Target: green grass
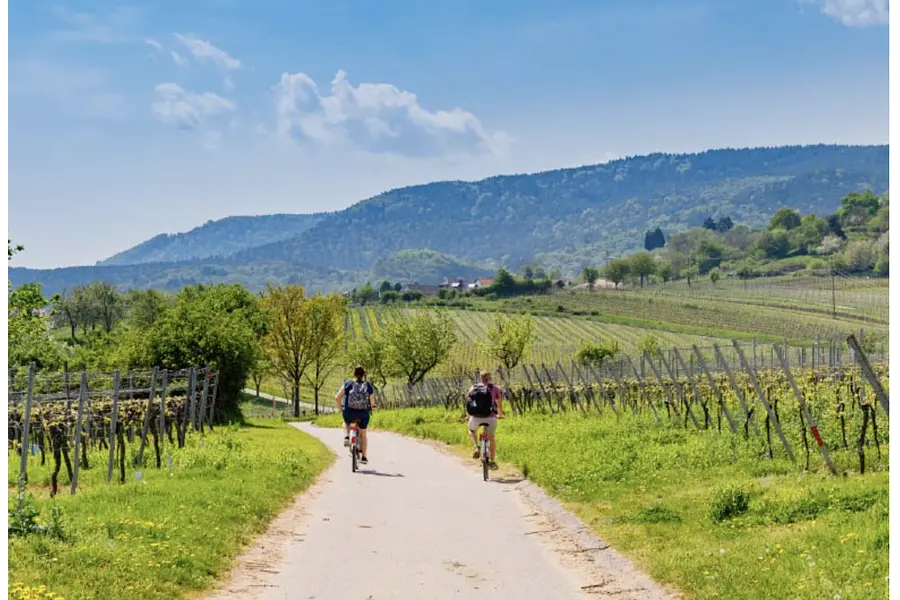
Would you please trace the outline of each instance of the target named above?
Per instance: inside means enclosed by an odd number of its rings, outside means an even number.
[[[762,460],[758,447],[732,435],[656,426],[644,418],[584,417],[571,414],[552,416],[511,416],[502,422],[498,439],[499,462],[511,464],[563,502],[608,541],[660,582],[676,586],[689,598],[767,599],[772,598],[827,599],[886,599],[889,543],[887,445],[883,446],[883,465],[869,455],[869,474],[832,477],[817,468],[807,474],[783,459]],[[372,426],[458,445],[468,444],[459,415],[438,408],[375,412]],[[337,426],[336,417],[319,417],[318,424]]]
[[[65,536],[62,541],[37,533],[8,542],[10,598],[29,598],[28,592],[12,593],[15,583],[35,588],[40,585],[66,599],[166,599],[184,597],[207,588],[227,570],[244,545],[251,541],[296,493],[306,488],[331,461],[331,454],[318,441],[277,420],[250,420],[245,426],[220,428],[204,437],[192,436],[184,449],[173,451],[173,469],[145,469],[142,483],[131,479],[125,484],[106,486],[104,453],[96,452],[89,456],[91,468],[80,473],[81,490],[74,497],[63,491],[54,501],[46,493],[50,469],[32,464],[28,491],[35,493],[41,513],[40,521],[45,522],[54,503],[62,508]],[[18,472],[16,459],[10,458],[10,472]]]

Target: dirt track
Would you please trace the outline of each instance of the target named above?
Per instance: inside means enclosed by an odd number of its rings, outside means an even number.
[[[209,600],[257,599],[264,600],[345,600],[517,598],[523,600],[565,600],[579,598],[653,599],[672,598],[533,485],[527,482],[504,480],[483,483],[477,465],[468,465],[447,450],[389,433],[371,432],[370,465],[352,474],[340,430],[316,428],[308,424],[297,424],[300,429],[317,437],[338,454],[338,460],[307,494],[301,495],[243,557],[227,582]]]

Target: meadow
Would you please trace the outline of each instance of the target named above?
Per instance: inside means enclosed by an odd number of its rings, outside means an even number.
[[[297,493],[305,489],[332,460],[332,455],[317,441],[279,420],[265,419],[219,428],[204,435],[190,435],[184,448],[171,448],[172,467],[144,469],[141,481],[131,478],[124,484],[106,485],[105,453],[99,450],[88,453],[89,468],[81,470],[77,495],[65,493],[49,499],[50,463],[31,466],[24,510],[17,510],[15,475],[18,471],[18,456],[9,455],[9,494],[11,519],[31,520],[47,527],[47,533],[9,538],[8,597],[16,600],[67,599],[168,599],[205,590],[229,569],[233,559]]]

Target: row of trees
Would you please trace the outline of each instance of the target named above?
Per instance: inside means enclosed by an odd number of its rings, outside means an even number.
[[[50,299],[43,297],[40,284],[26,284],[9,293],[9,361],[11,368],[24,368],[32,361],[42,370],[58,370],[69,364],[78,369],[96,370],[161,368],[178,369],[205,364],[219,372],[217,414],[222,418],[234,418],[246,381],[253,381],[257,388],[268,378],[277,378],[290,386],[295,415],[299,415],[301,385],[310,387],[318,409],[320,392],[335,370],[362,363],[376,386],[383,386],[394,377],[414,386],[448,359],[459,339],[454,322],[446,311],[424,310],[390,324],[375,335],[352,339],[344,329],[350,299],[340,294],[308,296],[301,285],[273,286],[256,296],[239,285],[189,286],[172,295],[150,290],[121,293],[110,285],[96,283]],[[529,316],[514,317],[498,315],[483,342],[494,358],[507,369],[517,365],[533,339],[534,325]],[[71,335],[66,339],[55,334],[62,329]],[[50,315],[41,309],[52,306]],[[18,249],[10,247],[10,256]]]
[[[665,242],[665,249],[652,253],[640,252],[628,257],[609,261],[605,268],[585,267],[581,277],[592,286],[601,276],[616,285],[633,280],[641,286],[650,278],[655,277],[664,283],[676,279],[686,279],[688,283],[701,276],[707,276],[714,282],[721,278],[723,270],[731,270],[743,279],[758,276],[767,271],[774,273],[787,258],[802,262],[801,266],[819,270],[832,269],[840,272],[865,273],[886,276],[889,270],[889,194],[878,196],[868,190],[849,194],[842,199],[840,208],[833,214],[823,218],[813,214],[802,215],[795,209],[783,208],[774,213],[766,227],[755,231],[744,225],[735,225],[728,216],[715,220],[709,217],[701,227],[670,235]],[[660,248],[654,232],[648,232],[645,238],[645,247]]]

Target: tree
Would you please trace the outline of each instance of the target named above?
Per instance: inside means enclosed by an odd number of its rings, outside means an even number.
[[[51,304],[53,308],[52,319],[54,326],[59,327],[68,327],[73,341],[78,342],[76,333],[78,324],[76,316],[76,309],[72,297],[64,293],[54,295],[51,299]]]
[[[576,361],[583,364],[591,364],[598,367],[602,365],[604,361],[617,355],[621,352],[617,340],[611,340],[606,342],[594,342],[588,341],[583,343],[580,347],[575,356]]]
[[[714,268],[709,272],[709,276],[711,281],[713,285],[717,284],[721,277],[721,273],[718,268]]]
[[[506,268],[500,268],[490,288],[491,290],[499,295],[509,295],[514,293],[516,285],[513,275]]]
[[[490,354],[500,362],[508,372],[520,363],[524,354],[534,338],[535,326],[534,322],[530,315],[508,316],[498,313],[495,317],[492,326],[487,329],[487,348]]]
[[[123,297],[114,286],[106,282],[99,281],[89,285],[87,289],[88,299],[99,322],[107,334],[111,332],[114,325],[124,318],[126,305]]]
[[[659,352],[661,345],[658,338],[651,334],[647,334],[637,343],[637,350],[642,354],[645,352],[651,356],[655,356]]]
[[[828,231],[835,236],[843,240],[846,239],[846,235],[842,227],[840,218],[837,214],[833,214],[828,216],[826,220],[828,227]]]
[[[399,293],[400,292],[402,291],[403,287],[402,283],[398,282],[397,281],[394,285],[394,291]]]
[[[645,233],[644,240],[644,247],[646,251],[651,251],[658,248],[663,248],[666,242],[664,234],[658,226],[654,231],[649,231]]]
[[[640,252],[633,255],[630,259],[630,267],[631,273],[640,278],[640,286],[643,287],[646,278],[656,273],[657,269],[657,264],[652,255],[647,252]]]
[[[271,365],[267,355],[263,350],[257,353],[250,367],[249,374],[250,378],[254,385],[256,396],[258,399],[260,395],[260,390],[262,383],[271,372]]]
[[[207,365],[218,373],[215,411],[219,421],[238,417],[241,395],[259,351],[259,338],[265,331],[267,323],[255,296],[238,284],[228,285],[220,284],[213,286],[196,285],[183,288],[175,295],[172,306],[150,330],[132,333],[136,342],[123,360],[123,367],[149,367],[157,365],[166,369],[178,370]]]
[[[720,232],[726,232],[731,230],[735,225],[729,215],[724,217],[720,218],[716,225],[716,230]]]
[[[600,276],[599,270],[595,267],[589,266],[585,266],[582,270],[582,277],[586,283],[588,283],[590,291],[593,291],[596,283]]]
[[[706,274],[712,269],[718,267],[724,259],[726,255],[726,249],[719,243],[709,239],[704,239],[699,242],[696,252],[696,256],[701,261],[698,267],[700,274]]]
[[[685,278],[687,282],[689,287],[691,286],[692,282],[698,275],[698,271],[696,267],[692,266],[685,269],[682,274]]]
[[[767,258],[778,259],[786,257],[790,251],[790,241],[787,234],[784,230],[778,230],[774,231],[764,231],[760,233],[756,241],[756,248]]]
[[[300,384],[307,369],[313,361],[313,348],[310,342],[309,313],[309,302],[301,285],[289,285],[285,287],[269,285],[262,299],[262,305],[270,320],[270,329],[263,341],[263,346],[268,355],[273,371],[290,386],[295,418],[300,416]]]
[[[381,283],[379,290],[379,292],[383,294],[385,292],[393,290],[393,286],[389,281],[385,280]]]
[[[605,279],[613,282],[617,288],[629,275],[631,271],[631,265],[629,261],[625,259],[615,259],[608,263],[603,272]]]
[[[782,229],[788,231],[800,226],[801,222],[799,211],[785,207],[778,210],[770,219],[769,229],[772,230]]]
[[[658,276],[662,280],[664,284],[670,281],[673,277],[673,268],[671,264],[667,262],[660,264],[657,272]]]
[[[130,325],[142,330],[150,329],[160,320],[171,303],[171,298],[156,290],[150,289],[148,290],[133,290],[129,292],[127,303],[129,307],[127,320]]]
[[[355,297],[356,301],[364,305],[370,302],[374,302],[378,300],[378,293],[370,283],[366,283],[361,289],[356,292]]]
[[[521,270],[522,277],[527,281],[531,281],[535,278],[535,274],[534,269],[531,265],[524,265]]]
[[[33,361],[37,369],[46,370],[60,368],[63,362],[64,356],[62,347],[51,338],[47,324],[47,319],[38,311],[48,303],[42,293],[41,285],[36,283],[27,283],[11,292],[8,299],[8,368],[18,370],[26,368]]]
[[[11,240],[8,239],[8,260],[11,260],[14,255],[24,250],[24,246],[20,245],[13,246],[11,243]]]
[[[319,394],[336,365],[336,358],[342,347],[345,338],[344,321],[346,314],[346,301],[342,296],[336,295],[325,296],[317,295],[307,300],[307,323],[308,321],[311,363],[305,374],[306,382],[313,388],[314,396],[315,413],[319,414]]]
[[[376,334],[353,340],[349,345],[346,364],[352,369],[355,365],[362,365],[366,371],[367,379],[377,388],[383,389],[386,384],[390,373],[390,369],[387,360],[387,345],[382,335]]]
[[[863,193],[854,192],[847,195],[841,199],[841,206],[837,212],[838,217],[843,225],[852,226],[858,226],[863,224],[878,211],[881,205],[881,201],[870,189],[866,189]]]
[[[711,231],[715,231],[717,227],[715,220],[711,217],[707,217],[703,223],[703,228]]]
[[[433,310],[418,312],[410,317],[392,322],[384,330],[387,363],[391,374],[404,377],[410,386],[422,381],[429,372],[448,358],[458,339],[454,324],[451,318],[446,312]]]

